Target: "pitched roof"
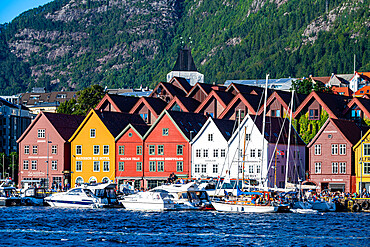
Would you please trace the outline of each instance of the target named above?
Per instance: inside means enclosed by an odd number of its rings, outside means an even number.
[[[110,132],[115,138],[128,124],[139,125],[146,125],[146,124],[142,118],[137,114],[122,113],[114,112],[101,112],[93,110],[95,111],[95,112]]]
[[[152,113],[154,113],[157,117],[165,108],[167,104],[166,102],[159,98],[147,97],[141,97],[135,105],[131,110],[130,113],[134,113],[138,108],[141,104],[143,104],[153,111]]]
[[[226,92],[230,91],[232,87],[233,88],[239,93],[254,94],[260,95],[260,96],[264,94],[265,90],[265,88],[263,87],[253,86],[241,84],[233,83],[231,83],[226,90]],[[268,88],[267,91],[267,95],[269,96],[275,91],[273,90]]]
[[[307,146],[307,147],[311,147],[316,141],[318,138],[323,132],[328,124],[331,122],[337,127],[340,132],[353,146],[357,143],[358,143],[361,138],[361,136],[365,134],[370,128],[369,126],[360,126],[353,121],[352,120],[338,119],[331,119],[329,118],[324,124],[319,131]]]
[[[173,81],[174,80],[175,80],[179,83],[186,93],[191,92],[189,91],[193,88],[192,87],[189,82],[185,78],[181,77],[173,77],[170,82],[172,85]]]
[[[279,90],[276,90],[267,100],[266,104],[267,106],[275,99],[277,99],[282,105],[288,111],[291,100],[292,94],[293,93]],[[304,94],[294,93],[293,106],[293,113],[304,100],[307,96],[308,95]],[[263,103],[259,110],[258,114],[260,114],[264,111]]]
[[[168,110],[170,110],[176,102],[180,106],[184,112],[194,112],[200,104],[200,102],[192,98],[179,96],[175,96],[167,105],[165,109]]]
[[[332,86],[331,88],[334,94],[342,95],[347,96],[351,96],[353,95],[353,91],[348,87],[342,87]]]
[[[118,112],[129,112],[137,102],[140,99],[137,97],[133,97],[120,95],[114,94],[106,94],[103,98],[95,108],[95,110],[99,110],[105,102],[109,102],[115,107]]]
[[[368,118],[370,119],[370,99],[364,98],[354,97],[347,105],[347,106],[343,112],[343,115],[345,115],[352,107],[355,104],[360,108],[367,117]]]
[[[230,139],[234,131],[234,130],[237,126],[236,127],[236,122],[232,120],[218,119],[216,119],[212,118],[212,120],[220,131],[221,133],[227,141]]]
[[[184,96],[188,93],[186,91],[179,88],[170,83],[164,82],[160,82],[153,90],[149,97],[153,97],[153,96],[155,93],[160,94],[161,90],[160,88],[161,86],[168,91],[168,92],[172,97],[177,96]]]
[[[357,90],[354,94],[355,97],[364,95],[365,94],[370,94],[370,86],[365,86]]]
[[[322,77],[316,77],[310,76],[310,80],[311,79],[315,82],[322,82],[323,84],[327,84],[329,81],[331,77],[332,76]]]
[[[255,115],[257,112],[262,102],[261,98],[265,98],[262,96],[244,93],[238,93],[227,106],[224,110],[219,116],[219,118],[224,118],[229,111],[237,104],[239,100],[248,108],[248,112],[251,114]]]
[[[68,140],[73,134],[77,129],[79,126],[83,121],[85,117],[76,115],[71,115],[58,113],[40,112],[19,138],[17,141],[18,142],[22,141],[23,139],[29,132],[41,117],[45,117],[55,129],[63,139],[63,140],[67,142]]]
[[[288,138],[290,122],[288,118],[270,117],[266,116],[265,125],[265,131],[264,136],[266,140],[270,143],[288,144]],[[292,125],[291,128],[290,145],[306,145]],[[252,121],[254,121],[256,125],[260,132],[262,132],[263,124],[263,115],[257,115],[255,116],[251,116]],[[281,131],[281,135],[279,139],[279,137]]]
[[[177,60],[172,70],[173,71],[197,71],[197,69],[192,56],[191,53],[191,49],[185,47],[179,50],[179,51]]]
[[[225,108],[227,107],[227,106],[231,101],[234,97],[236,95],[233,95],[233,94],[221,91],[212,91],[198,107],[195,111],[196,113],[200,112],[203,108],[213,97]]]
[[[177,125],[184,135],[190,140],[190,134],[191,130],[193,132],[192,137],[196,137],[195,136],[199,131],[207,120],[207,117],[202,114],[185,112],[168,111],[167,113],[171,118]]]
[[[22,104],[29,105],[33,105],[38,103],[39,102],[59,102],[61,103],[69,100],[73,98],[76,98],[76,91],[62,91],[58,92],[40,93],[30,92],[32,93],[26,93],[22,94],[21,101]]]

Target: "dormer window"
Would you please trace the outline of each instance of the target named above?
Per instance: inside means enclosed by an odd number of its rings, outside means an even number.
[[[309,120],[317,120],[321,119],[319,117],[319,109],[310,109],[309,112]]]

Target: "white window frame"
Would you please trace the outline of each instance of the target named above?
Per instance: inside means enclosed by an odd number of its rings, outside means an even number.
[[[82,172],[82,161],[76,161],[76,172]]]
[[[315,144],[314,147],[314,155],[321,155],[321,144]]]
[[[38,136],[37,134],[38,138],[45,138],[45,129],[38,129]]]
[[[30,146],[29,145],[25,145],[24,148],[24,154],[30,154]]]
[[[109,145],[103,145],[103,155],[109,155]]]
[[[213,142],[213,134],[208,134],[208,140],[209,142]]]
[[[201,173],[207,173],[207,164],[201,164]]]
[[[338,174],[339,168],[338,162],[332,162],[332,174]]]
[[[51,148],[51,154],[57,154],[57,145],[52,145]]]
[[[331,154],[334,155],[338,155],[338,144],[332,144],[331,147]]]
[[[346,144],[339,144],[339,155],[346,155]]]
[[[346,162],[340,162],[339,165],[339,173],[342,174],[346,174]]]
[[[100,161],[93,161],[93,172],[100,172]]]
[[[23,170],[29,170],[29,161],[27,160],[23,160]]]
[[[93,145],[93,155],[99,155],[100,153],[100,145]]]
[[[51,163],[51,169],[53,170],[57,170],[57,160],[52,160]]]
[[[31,163],[31,170],[37,170],[37,160],[32,160]]]
[[[213,152],[213,157],[218,158],[218,152],[219,154],[218,150],[219,151],[218,149],[214,149]]]
[[[103,161],[103,172],[109,172],[110,170],[110,161]]]
[[[314,165],[315,165],[314,170],[315,168],[315,174],[321,174],[322,170],[321,162],[315,162]]]
[[[200,173],[200,164],[195,164],[194,169],[194,173]]]
[[[217,174],[218,172],[218,164],[213,164],[212,170],[213,174]]]
[[[76,145],[76,155],[82,155],[82,145]]]
[[[125,163],[126,162],[118,162],[118,171],[124,171]]]
[[[96,129],[90,129],[90,138],[96,138]]]

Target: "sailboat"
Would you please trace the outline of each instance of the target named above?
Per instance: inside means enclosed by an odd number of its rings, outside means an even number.
[[[216,211],[231,212],[261,213],[265,213],[282,212],[289,211],[289,205],[285,204],[284,205],[273,200],[269,191],[265,190],[246,192],[240,190],[240,188],[236,187],[237,192],[237,196],[231,199],[226,198],[222,201],[212,201],[212,204]],[[236,152],[238,159],[238,167],[240,167],[239,152],[240,154],[240,131],[241,127],[240,122],[240,113],[239,111],[238,124],[238,130],[239,138],[238,147]],[[267,94],[268,74],[266,77],[265,99],[264,110],[264,120],[265,120],[266,104]],[[265,122],[263,121],[262,133],[262,137],[264,136]],[[245,144],[244,147],[243,154],[245,153]],[[243,164],[244,164],[244,159],[245,155],[243,155]],[[265,151],[262,148],[262,153]],[[244,171],[244,165],[243,166],[243,173]],[[262,180],[262,175],[261,176],[261,182]],[[239,184],[238,182],[235,184]],[[244,181],[244,174],[243,179]],[[262,158],[263,161],[263,155]]]

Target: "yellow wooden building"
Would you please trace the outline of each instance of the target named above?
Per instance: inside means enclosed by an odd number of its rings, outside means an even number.
[[[353,149],[355,153],[355,163],[356,185],[356,189],[357,193],[360,193],[363,188],[367,188],[366,189],[368,192],[370,188],[370,130],[365,133],[364,133],[362,138],[353,148]]]
[[[140,116],[135,114],[120,113],[114,112],[102,112],[91,110],[78,128],[69,140],[71,144],[71,184],[73,188],[77,184],[98,182],[115,182],[115,174],[116,162],[115,137],[130,123],[135,122],[144,123]]]

